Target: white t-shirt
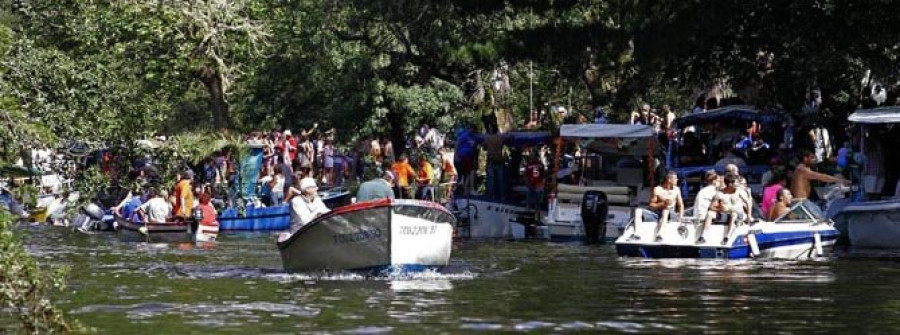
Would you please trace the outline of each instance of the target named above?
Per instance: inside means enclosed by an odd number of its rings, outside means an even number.
[[[718,192],[716,186],[708,185],[700,190],[696,196],[694,212],[694,216],[699,219],[705,219],[709,211],[709,209],[714,198]]]
[[[138,208],[146,214],[146,221],[150,223],[165,223],[169,214],[172,212],[172,208],[168,202],[164,199],[159,197],[155,197],[150,199]]]
[[[321,199],[322,198],[317,197],[311,202],[306,201],[303,196],[297,195],[292,198],[290,202],[291,206],[291,221],[292,231],[295,231],[312,221],[320,214],[324,214],[330,211]]]
[[[273,178],[274,178],[274,184],[272,187],[272,193],[275,194],[283,194],[285,180],[284,176],[280,174],[276,174]]]

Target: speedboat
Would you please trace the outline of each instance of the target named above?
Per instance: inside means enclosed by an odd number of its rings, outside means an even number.
[[[661,242],[655,239],[657,222],[643,222],[639,219],[627,227],[624,234],[615,242],[618,255],[622,256],[652,258],[718,258],[722,259],[773,258],[791,259],[824,256],[830,254],[839,235],[832,222],[826,218],[819,207],[806,199],[794,202],[789,212],[773,221],[758,221],[736,226],[727,237],[727,242],[723,242],[727,222],[718,221],[709,227],[709,231],[701,233],[706,241],[698,244],[698,233],[702,226],[702,222],[697,223],[691,218],[686,218],[680,222],[670,222],[661,228],[658,235],[662,237]]]
[[[852,202],[846,202],[829,209],[836,226],[849,238],[850,245],[862,248],[887,248],[891,249],[900,248],[900,200],[894,192],[884,194],[883,190],[865,190],[865,183],[860,184],[862,189]],[[900,123],[900,107],[893,106],[862,110],[858,110],[849,116],[847,120],[861,126],[860,139],[864,151],[867,142],[897,138],[898,131],[895,125]],[[897,171],[896,160],[888,158],[889,149],[884,149],[885,160],[884,171]],[[882,129],[883,133],[882,138],[875,136],[865,137],[866,130]],[[877,200],[863,199],[867,193],[879,193],[886,199]],[[887,187],[894,186],[897,178],[888,180]],[[893,187],[888,191],[894,191]]]
[[[415,200],[380,199],[337,208],[307,224],[291,234],[280,238],[277,243],[285,270],[291,272],[318,271],[361,271],[370,273],[420,271],[445,266],[449,262],[455,217],[441,205],[431,202]]]

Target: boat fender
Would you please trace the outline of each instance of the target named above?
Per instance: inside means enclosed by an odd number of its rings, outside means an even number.
[[[747,241],[750,247],[752,257],[760,256],[760,252],[757,240],[755,236],[755,234],[748,234],[747,237]]]
[[[824,253],[823,250],[820,233],[816,232],[813,236],[814,240],[814,245],[815,251],[817,256],[823,256]]]
[[[607,197],[604,192],[595,190],[590,190],[584,193],[581,203],[581,216],[584,227],[585,236],[587,244],[602,242],[606,234],[606,219],[608,215],[608,206]]]
[[[202,221],[204,217],[202,209],[201,210],[198,206],[197,208],[192,209],[191,214],[192,218],[196,221],[198,222]]]

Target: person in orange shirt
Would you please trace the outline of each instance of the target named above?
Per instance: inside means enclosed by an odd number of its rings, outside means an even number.
[[[432,183],[434,174],[434,169],[426,157],[419,157],[419,169],[416,180],[417,182],[417,186],[416,199],[434,201],[432,194],[433,194],[433,187]]]
[[[183,220],[189,219],[192,217],[191,212],[194,206],[194,198],[192,188],[192,181],[195,173],[189,169],[181,176],[181,180],[176,184],[174,193],[175,197],[174,212],[176,218]]]
[[[409,163],[408,157],[404,154],[399,157],[401,158],[390,167],[396,176],[396,185],[398,189],[396,196],[396,198],[406,199],[410,199],[410,188],[409,181],[416,178],[416,173]]]

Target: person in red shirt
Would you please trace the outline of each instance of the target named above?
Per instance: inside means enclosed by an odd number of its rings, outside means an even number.
[[[525,179],[528,190],[526,204],[527,208],[531,209],[533,208],[536,213],[539,209],[539,203],[544,186],[544,167],[539,159],[539,155],[535,152],[533,152],[530,159],[525,168]]]
[[[298,151],[298,139],[292,135],[291,130],[285,130],[284,133],[285,140],[284,141],[284,150],[286,150],[288,162],[295,162]]]

